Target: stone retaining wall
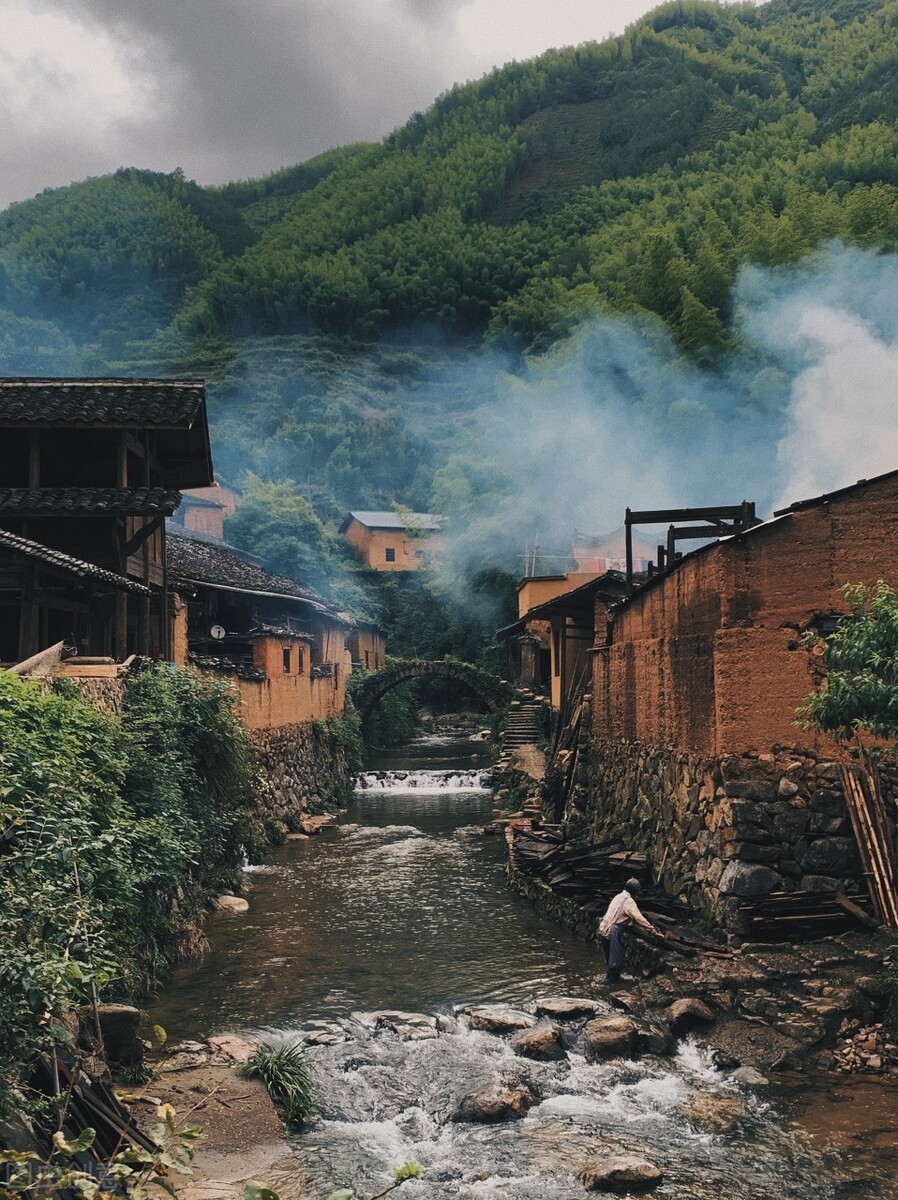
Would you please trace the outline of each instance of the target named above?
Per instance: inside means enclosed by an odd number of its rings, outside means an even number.
[[[747,753],[716,758],[633,742],[593,741],[587,757],[585,779],[572,793],[565,815],[569,835],[612,848],[647,852],[666,890],[732,931],[739,933],[739,904],[779,890],[838,888],[850,894],[865,890],[860,864],[841,787],[838,764],[784,746],[769,754]],[[887,794],[894,795],[896,780],[888,772],[883,781]]]
[[[259,811],[270,836],[276,837],[298,827],[303,814],[318,813],[336,808],[346,801],[350,786],[350,776],[345,751],[317,733],[313,724],[307,723],[251,731],[250,738],[262,778],[257,800]]]

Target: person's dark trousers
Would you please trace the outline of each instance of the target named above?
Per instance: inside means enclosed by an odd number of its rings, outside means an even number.
[[[601,937],[601,942],[607,966],[605,982],[611,984],[619,983],[621,979],[621,971],[625,962],[625,954],[622,942],[620,926],[612,924],[609,937]]]

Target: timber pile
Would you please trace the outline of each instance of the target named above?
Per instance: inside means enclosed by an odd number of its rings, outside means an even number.
[[[668,896],[653,880],[646,854],[625,851],[609,852],[596,847],[566,848],[560,826],[542,825],[537,828],[515,828],[511,845],[512,867],[531,878],[539,879],[556,894],[571,900],[597,920],[603,915],[613,896],[620,892],[629,878],[637,877],[642,885],[638,903],[645,916],[666,931],[664,939],[657,939],[636,927],[628,931],[649,942],[690,955],[696,953],[721,954],[719,946],[685,928],[684,923],[692,914],[686,906]]]
[[[846,802],[874,910],[880,921],[892,930],[898,930],[898,864],[893,833],[886,810],[878,772],[843,765],[840,770]]]
[[[862,898],[849,899],[840,893],[828,891],[796,891],[775,893],[741,904],[739,908],[746,936],[754,940],[769,941],[789,941],[818,938],[842,932],[860,924],[875,928],[879,922],[868,914]]]

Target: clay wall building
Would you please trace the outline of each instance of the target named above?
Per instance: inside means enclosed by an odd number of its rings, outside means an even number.
[[[240,495],[232,488],[222,483],[216,483],[208,487],[187,489],[182,492],[182,503],[171,519],[171,524],[187,531],[197,533],[214,540],[224,541],[224,523],[236,510]]]
[[[444,523],[443,518],[427,513],[400,514],[393,512],[354,511],[349,513],[341,526],[341,530],[359,560],[375,570],[387,572],[401,572],[416,571],[439,559],[444,549],[444,540],[441,533]]]
[[[171,587],[179,596],[171,642],[185,658],[177,664],[218,671],[232,677],[241,699],[241,714],[250,730],[276,729],[343,714],[352,659],[348,643],[356,629],[355,620],[303,585],[267,570],[251,556],[226,545],[172,530],[169,536],[169,569]]]
[[[769,521],[696,550],[635,590],[605,625],[597,620],[592,682],[592,748],[589,792],[578,796],[568,815],[569,825],[599,841],[615,835],[635,849],[647,850],[662,868],[666,886],[733,926],[743,899],[781,888],[859,888],[859,864],[838,779],[839,749],[827,739],[796,727],[796,710],[819,681],[821,662],[801,641],[804,631],[827,632],[847,606],[841,590],[846,583],[875,584],[880,578],[898,588],[898,471],[791,506]]]
[[[624,595],[624,582],[622,574],[611,572],[598,577],[588,573],[526,577],[518,586],[519,620],[499,631],[497,637],[505,643],[507,671],[510,677],[525,687],[548,692],[552,709],[561,712],[574,694],[582,693],[589,681],[597,618],[603,622],[609,605]]]

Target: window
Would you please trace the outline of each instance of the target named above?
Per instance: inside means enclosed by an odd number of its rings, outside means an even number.
[[[392,563],[396,561],[396,552],[394,547],[387,547],[385,551],[385,555],[386,561]]]
[[[283,670],[285,674],[289,674],[291,670],[291,649],[287,647],[283,649]]]

